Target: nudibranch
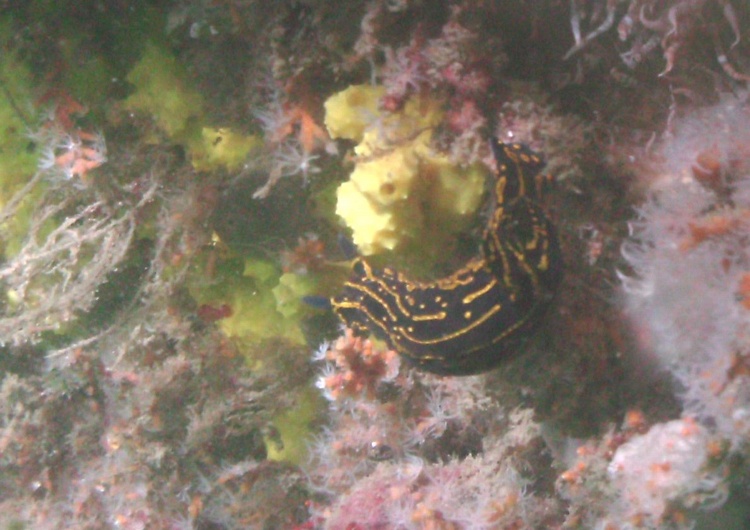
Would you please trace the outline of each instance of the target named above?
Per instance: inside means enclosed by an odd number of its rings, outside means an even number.
[[[416,281],[391,268],[375,269],[362,257],[353,261],[353,272],[339,295],[331,299],[333,310],[346,325],[362,335],[371,332],[385,340],[391,348],[420,369],[442,375],[469,375],[492,369],[514,352],[537,325],[554,295],[562,277],[562,256],[555,228],[539,203],[548,177],[540,174],[545,162],[527,146],[493,141],[492,148],[496,161],[495,181],[492,194],[493,208],[482,236],[481,253],[452,274],[434,281]]]

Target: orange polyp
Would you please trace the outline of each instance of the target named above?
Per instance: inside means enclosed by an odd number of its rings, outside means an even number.
[[[645,417],[641,410],[633,409],[627,412],[625,418],[625,427],[630,430],[639,431],[639,432],[643,430],[646,424]]]
[[[712,146],[711,148],[701,151],[696,157],[695,163],[690,167],[696,180],[706,187],[715,191],[719,189],[721,185],[721,179],[722,173],[721,169],[722,165],[720,157],[720,153],[716,147]]]
[[[697,222],[689,222],[690,238],[684,241],[680,245],[680,249],[684,251],[690,250],[707,239],[713,237],[727,234],[738,227],[740,221],[736,217],[720,214],[707,217]]]

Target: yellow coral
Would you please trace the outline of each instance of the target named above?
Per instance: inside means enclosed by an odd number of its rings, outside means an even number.
[[[433,155],[429,159],[423,172],[434,175],[431,185],[432,208],[437,217],[436,222],[443,225],[448,224],[453,225],[457,223],[463,227],[461,223],[473,215],[479,206],[483,195],[487,171],[484,165],[477,163],[465,167],[461,167],[450,161],[447,156]]]
[[[187,74],[184,69],[170,53],[161,47],[152,44],[148,44],[141,58],[127,76],[127,80],[135,86],[136,90],[123,102],[124,108],[150,113],[159,127],[172,139],[183,141],[193,135],[190,125],[203,115],[203,98],[190,84]]]
[[[291,409],[285,411],[272,420],[282,444],[278,444],[266,437],[266,445],[268,453],[268,459],[274,461],[284,461],[299,464],[304,462],[307,454],[309,438],[312,430],[310,426],[323,407],[320,395],[314,388],[304,388],[297,396],[297,404]]]
[[[367,85],[354,85],[330,97],[325,103],[325,124],[332,139],[340,138],[361,141],[365,129],[369,122],[377,116],[379,99],[385,92],[383,88]]]
[[[399,112],[385,113],[378,110],[378,102],[383,93],[382,87],[353,86],[330,97],[326,103],[326,125],[332,138],[344,138],[359,142],[354,151],[357,156],[355,168],[348,181],[338,188],[336,212],[352,230],[353,241],[364,256],[396,248],[407,241],[438,247],[442,245],[441,237],[464,228],[480,204],[484,191],[485,168],[478,164],[462,169],[431,147],[433,130],[443,119],[443,100],[432,95],[416,96],[409,99]]]
[[[198,170],[208,171],[221,167],[225,168],[230,171],[237,171],[246,161],[251,152],[260,148],[262,141],[258,136],[240,134],[227,128],[202,127],[201,143],[196,143],[195,148],[191,151],[193,167]]]
[[[227,335],[247,344],[254,344],[265,339],[282,337],[293,344],[305,344],[304,339],[296,320],[286,318],[278,309],[278,303],[273,291],[278,282],[280,273],[272,263],[257,259],[247,259],[242,279],[235,281],[228,296],[233,313],[230,317],[221,320],[219,324],[221,328]]]
[[[225,168],[230,171],[237,171],[252,151],[263,144],[258,136],[240,134],[227,128],[204,126],[204,103],[202,95],[193,87],[188,73],[172,54],[158,45],[148,44],[141,58],[129,73],[126,79],[137,88],[123,103],[123,108],[148,113],[160,129],[172,140],[185,146],[195,169],[203,171]]]

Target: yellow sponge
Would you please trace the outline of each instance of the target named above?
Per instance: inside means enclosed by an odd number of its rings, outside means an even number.
[[[330,97],[325,103],[325,124],[331,137],[335,139],[340,138],[361,141],[366,127],[370,123],[378,116],[378,101],[385,92],[383,88],[367,85],[354,85]]]
[[[444,244],[441,237],[464,229],[480,204],[484,191],[485,168],[480,163],[464,168],[453,163],[444,155],[435,151],[431,145],[433,130],[443,119],[443,101],[434,95],[421,95],[410,98],[399,112],[379,111],[378,102],[384,92],[382,87],[360,85],[350,87],[330,97],[325,105],[326,113],[325,123],[332,138],[344,138],[359,142],[355,147],[355,167],[348,181],[338,187],[336,212],[351,229],[353,240],[362,255],[371,255],[394,249],[407,242],[419,242],[420,247],[432,245],[437,248]]]

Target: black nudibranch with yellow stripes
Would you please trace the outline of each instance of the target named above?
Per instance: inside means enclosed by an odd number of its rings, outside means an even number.
[[[334,311],[345,324],[359,333],[372,332],[385,339],[389,346],[420,369],[444,375],[469,375],[492,369],[513,353],[538,323],[554,294],[562,276],[562,259],[559,242],[553,225],[539,204],[547,177],[539,174],[545,162],[526,146],[493,141],[492,146],[497,165],[492,197],[494,207],[483,233],[480,256],[472,259],[464,266],[449,276],[428,282],[411,280],[401,273],[388,268],[376,271],[362,257],[354,260],[352,277],[346,282],[342,293],[331,300]]]

